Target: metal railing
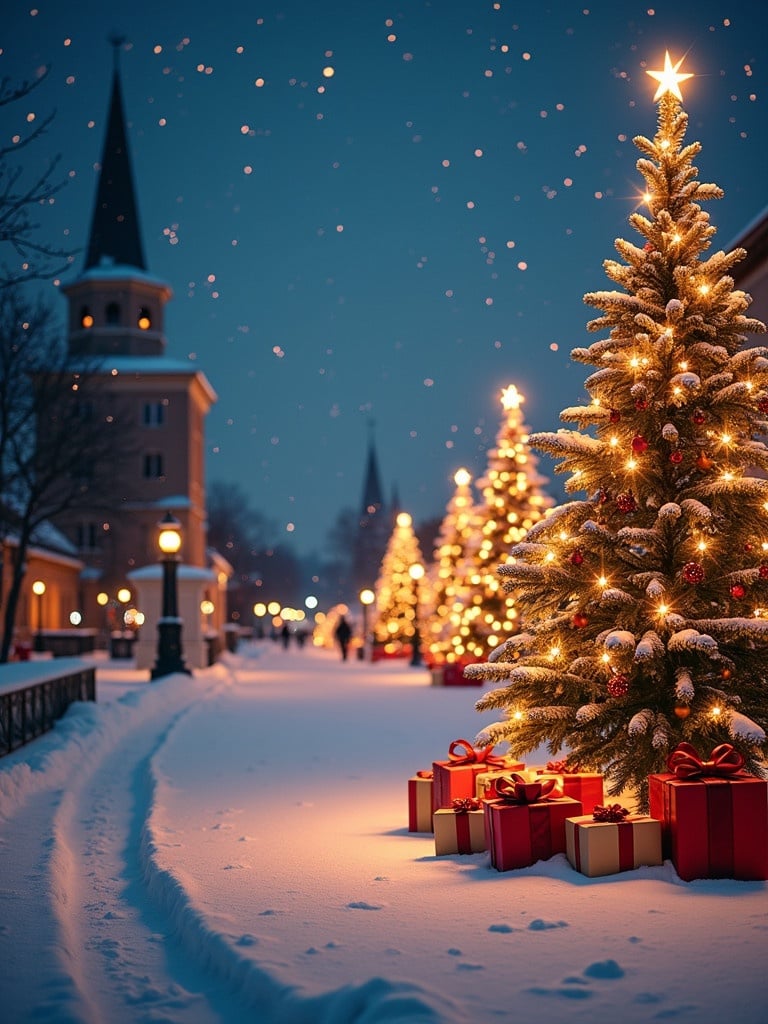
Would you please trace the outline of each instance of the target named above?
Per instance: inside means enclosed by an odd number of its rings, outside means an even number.
[[[95,701],[95,668],[84,668],[9,690],[0,689],[0,758],[53,728],[55,721],[63,716],[69,706],[76,701]]]

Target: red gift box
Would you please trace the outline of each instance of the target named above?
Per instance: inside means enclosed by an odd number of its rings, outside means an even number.
[[[713,750],[710,761],[704,763],[690,744],[680,744],[667,760],[670,773],[649,775],[650,814],[662,822],[663,854],[671,859],[680,878],[688,881],[700,878],[730,878],[742,880],[768,880],[768,782],[739,771],[744,759],[728,744],[723,744]]]
[[[591,811],[594,807],[603,805],[604,798],[603,789],[603,776],[599,773],[583,772],[568,768],[566,761],[548,762],[545,768],[537,770],[537,774],[547,777],[553,776],[560,781],[563,795],[579,800],[587,811]]]
[[[449,760],[433,762],[433,810],[451,807],[454,799],[474,798],[476,794],[476,775],[495,769],[505,769],[512,772],[518,765],[507,757],[492,754],[493,745],[475,749],[467,740],[459,739],[451,743],[449,749]]]
[[[547,798],[547,793],[554,789],[554,779],[533,783],[527,780],[513,788],[505,778],[497,783],[500,792],[506,789],[506,795],[498,799],[484,801],[485,813],[486,840],[492,864],[499,872],[524,867],[566,851],[565,822],[567,818],[582,815],[583,808],[580,802],[569,797]],[[546,786],[551,781],[553,786]]]
[[[408,832],[433,832],[432,811],[433,771],[419,771],[416,775],[408,779]]]
[[[484,810],[480,802],[472,798],[455,801],[453,808],[442,808],[435,811],[433,817],[436,855],[459,854],[471,854],[486,851],[486,843],[484,816]]]

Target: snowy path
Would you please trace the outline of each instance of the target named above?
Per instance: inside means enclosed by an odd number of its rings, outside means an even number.
[[[562,856],[521,871],[498,874],[485,856],[435,858],[432,837],[406,833],[406,778],[446,752],[450,739],[473,736],[484,720],[473,711],[475,689],[431,689],[425,672],[400,665],[340,663],[332,653],[262,647],[191,678],[100,688],[98,705],[79,705],[54,732],[0,763],[0,1009],[9,1024],[394,1024],[470,1024],[527,1019],[644,1024],[648,1021],[738,1019],[741,1024],[762,1024],[768,989],[763,963],[768,935],[768,885],[722,881],[681,884],[669,865],[591,881],[573,872]]]

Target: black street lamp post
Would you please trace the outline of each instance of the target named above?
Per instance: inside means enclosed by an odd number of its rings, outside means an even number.
[[[358,656],[359,660],[365,660],[368,652],[368,610],[375,599],[375,594],[371,589],[365,588],[359,593],[359,598],[362,608],[362,645],[358,650]]]
[[[37,599],[37,628],[34,640],[34,650],[37,652],[44,652],[45,646],[43,636],[43,596],[47,589],[44,581],[40,580],[35,580],[32,584],[32,590]]]
[[[162,580],[162,603],[161,616],[158,622],[158,643],[156,664],[151,671],[152,680],[175,673],[191,674],[183,661],[182,638],[182,622],[178,615],[177,569],[181,544],[181,524],[169,511],[158,525],[160,529],[158,544],[162,554],[163,575]]]

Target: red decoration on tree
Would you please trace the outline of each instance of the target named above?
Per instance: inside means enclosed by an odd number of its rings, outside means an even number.
[[[746,587],[739,583],[735,583],[730,588],[730,593],[733,598],[738,599],[742,599],[746,594]]]
[[[641,435],[636,435],[632,440],[631,445],[632,449],[635,454],[641,454],[645,452],[649,446],[647,440]]]
[[[758,571],[760,579],[768,579],[768,564],[761,564]]]
[[[706,420],[706,416],[703,410],[699,409],[695,409],[692,415],[692,420],[694,424],[698,425],[702,425]]]
[[[683,566],[682,574],[685,581],[690,584],[696,585],[702,583],[705,577],[703,566],[699,562],[692,561]]]
[[[611,409],[609,413],[609,419],[611,423],[618,423],[621,419],[621,414],[619,410],[615,409]]]
[[[758,409],[762,413],[768,413],[768,398],[763,398],[758,401],[757,405]]]
[[[600,505],[607,503],[611,497],[609,492],[605,489],[601,489],[598,493],[598,500]]]
[[[729,680],[732,676],[732,670],[726,667],[721,670],[721,677],[725,680]]]
[[[685,705],[677,705],[674,709],[675,714],[678,718],[683,719],[687,718],[690,714],[691,710],[689,706]]]
[[[629,678],[626,674],[620,673],[616,673],[609,681],[607,685],[608,692],[611,697],[618,698],[625,696],[628,692],[629,688]]]
[[[589,621],[588,616],[583,613],[578,613],[574,614],[571,621],[573,627],[578,629],[583,628],[587,625]]]
[[[640,398],[635,401],[635,408],[639,411],[643,411],[647,410],[648,406],[648,400]]]
[[[669,457],[670,461],[674,464],[678,464],[682,463],[684,456],[683,452],[679,449],[675,449],[670,453]]]
[[[627,514],[636,510],[637,504],[634,495],[630,492],[622,492],[616,496],[616,505],[620,512]]]
[[[643,248],[645,252],[649,252],[654,251],[654,246],[652,242],[648,241],[644,244]]]
[[[570,559],[571,563],[575,565],[580,565],[584,562],[584,557],[581,549],[577,548],[571,553]]]
[[[696,465],[700,470],[706,471],[712,468],[714,462],[702,451],[696,459]]]

